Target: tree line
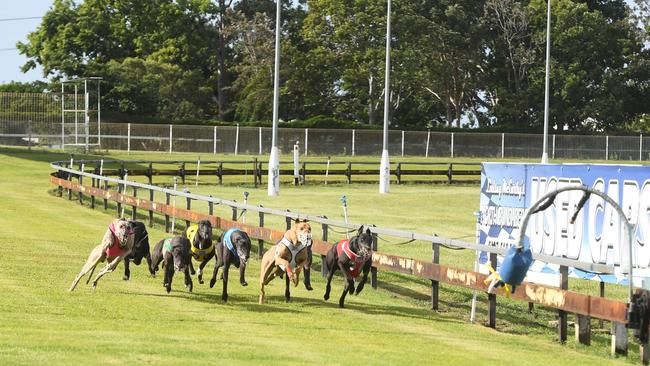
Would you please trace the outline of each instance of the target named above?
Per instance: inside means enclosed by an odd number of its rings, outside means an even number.
[[[77,77],[103,76],[103,108],[129,116],[145,116],[168,120],[198,119],[236,122],[269,121],[272,115],[275,9],[274,0],[83,0],[56,0],[39,25],[17,49],[29,59],[22,68],[25,72],[40,65],[51,82]],[[411,129],[469,126],[524,131],[538,131],[543,124],[546,17],[546,0],[393,0],[390,117],[392,127]],[[550,126],[556,130],[637,130],[650,128],[650,6],[646,0],[636,0],[632,8],[623,0],[552,0]],[[284,121],[314,119],[355,122],[366,125],[381,125],[383,119],[386,0],[282,0],[281,87],[280,116]]]

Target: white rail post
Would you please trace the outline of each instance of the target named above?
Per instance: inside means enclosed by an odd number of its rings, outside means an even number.
[[[454,134],[452,131],[451,136],[450,153],[450,157],[453,158],[454,156]]]
[[[552,143],[552,158],[555,159],[555,146],[556,136],[557,135],[553,134]]]
[[[428,130],[427,135],[427,140],[425,152],[425,157],[427,157],[428,159],[429,153],[430,136],[430,130]]]
[[[352,132],[352,139],[351,152],[352,156],[355,156],[355,129],[353,129]]]
[[[214,126],[213,129],[213,154],[216,154],[217,138],[217,126]]]
[[[262,127],[260,127],[258,128],[258,132],[259,148],[258,155],[262,155]]]
[[[127,153],[130,154],[131,140],[131,123],[128,123],[127,126]]]
[[[101,91],[100,87],[101,83],[100,81],[97,81],[97,111],[98,131],[98,149],[101,149]]]
[[[305,139],[304,146],[305,146],[304,150],[304,155],[307,156],[308,152],[308,128],[305,128]]]
[[[505,133],[502,133],[501,146],[501,158],[504,159],[504,155],[505,139]]]
[[[195,186],[198,186],[199,182],[200,164],[201,162],[200,157],[199,155],[197,162],[196,177],[195,182]]]
[[[64,150],[65,140],[65,109],[64,94],[65,90],[64,87],[64,83],[62,83],[61,86],[61,149]]]
[[[405,131],[402,130],[401,139],[401,156],[404,157],[404,153],[405,137]]]
[[[608,160],[609,150],[609,137],[610,136],[606,135],[606,146],[605,153],[606,157],[605,155],[605,160]]]
[[[169,126],[169,153],[172,153],[172,146],[173,130],[173,126],[171,123]]]
[[[293,156],[294,174],[293,172],[294,178],[294,185],[298,185],[299,183],[299,157],[300,153],[299,146],[299,141],[296,141],[296,142],[293,147]]]
[[[237,155],[238,155],[239,139],[240,131],[240,127],[238,123],[236,126],[235,149],[234,154]]]
[[[643,135],[641,132],[639,142],[639,161],[642,161],[642,157],[643,141]]]

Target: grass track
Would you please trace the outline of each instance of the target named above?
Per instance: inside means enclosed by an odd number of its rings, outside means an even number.
[[[268,305],[256,305],[259,264],[254,259],[247,275],[250,286],[243,288],[231,280],[229,304],[220,302],[220,290],[195,283],[195,293],[186,293],[177,277],[171,294],[164,294],[160,278],[150,279],[142,267],[133,266],[131,281],[121,281],[121,268],[102,279],[95,293],[82,283],[72,295],[66,291],[92,247],[97,243],[114,212],[93,211],[49,194],[49,161],[66,157],[61,155],[18,152],[0,154],[0,189],[6,194],[0,202],[0,278],[2,320],[0,324],[0,364],[12,365],[29,364],[203,364],[398,364],[437,363],[447,365],[485,364],[490,365],[554,364],[558,365],[627,363],[631,360],[609,358],[601,344],[587,349],[572,342],[565,346],[557,345],[548,329],[531,328],[529,337],[515,333],[528,333],[526,327],[517,324],[540,325],[533,317],[510,315],[521,311],[523,306],[506,303],[500,307],[498,328],[508,332],[498,332],[478,324],[468,324],[453,308],[458,307],[466,314],[468,291],[443,285],[443,310],[437,314],[426,309],[426,284],[406,276],[380,273],[380,291],[366,288],[360,297],[348,297],[348,309],[338,309],[335,301],[342,288],[341,278],[334,279],[333,298],[327,303],[322,300],[324,284],[319,275],[314,276],[315,291],[309,293],[301,286],[293,290],[293,302],[284,304],[281,280],[270,284]],[[470,218],[453,228],[450,223],[434,224],[461,232],[474,232]],[[391,218],[406,228],[413,224],[398,216]],[[329,198],[335,201],[342,189],[333,187]],[[152,230],[151,235],[155,240],[165,235],[160,230]],[[363,212],[369,216],[386,215],[380,211]],[[272,202],[278,206],[287,203],[281,199]],[[294,195],[286,188],[281,197]],[[479,203],[469,202],[466,207],[475,207]],[[359,188],[370,200],[372,195]]]

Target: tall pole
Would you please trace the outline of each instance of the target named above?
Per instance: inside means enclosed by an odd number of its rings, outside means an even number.
[[[274,89],[273,112],[272,144],[268,167],[268,196],[275,196],[279,194],[279,151],[277,147],[278,112],[279,106],[279,74],[280,52],[280,29],[281,25],[280,20],[281,4],[281,0],[276,0],[276,19],[275,42],[275,55],[274,78]]]
[[[380,176],[379,193],[385,194],[389,192],[390,178],[390,167],[388,149],[388,128],[390,105],[390,53],[391,31],[391,23],[390,19],[391,11],[391,0],[388,0],[387,5],[387,16],[386,20],[387,24],[386,33],[386,51],[385,74],[384,122],[383,131],[383,147],[380,168]]]
[[[544,118],[543,150],[541,161],[544,164],[548,163],[548,130],[550,87],[550,50],[551,36],[550,38],[551,30],[551,0],[547,0],[547,19],[546,42],[546,59],[545,82],[545,95]]]

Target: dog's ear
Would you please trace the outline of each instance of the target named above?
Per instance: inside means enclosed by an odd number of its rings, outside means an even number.
[[[368,227],[366,230],[366,234],[371,235],[372,235],[372,233],[370,229]]]
[[[358,230],[358,233],[356,234],[361,235],[363,233],[363,229],[364,229],[363,225],[361,225]]]

